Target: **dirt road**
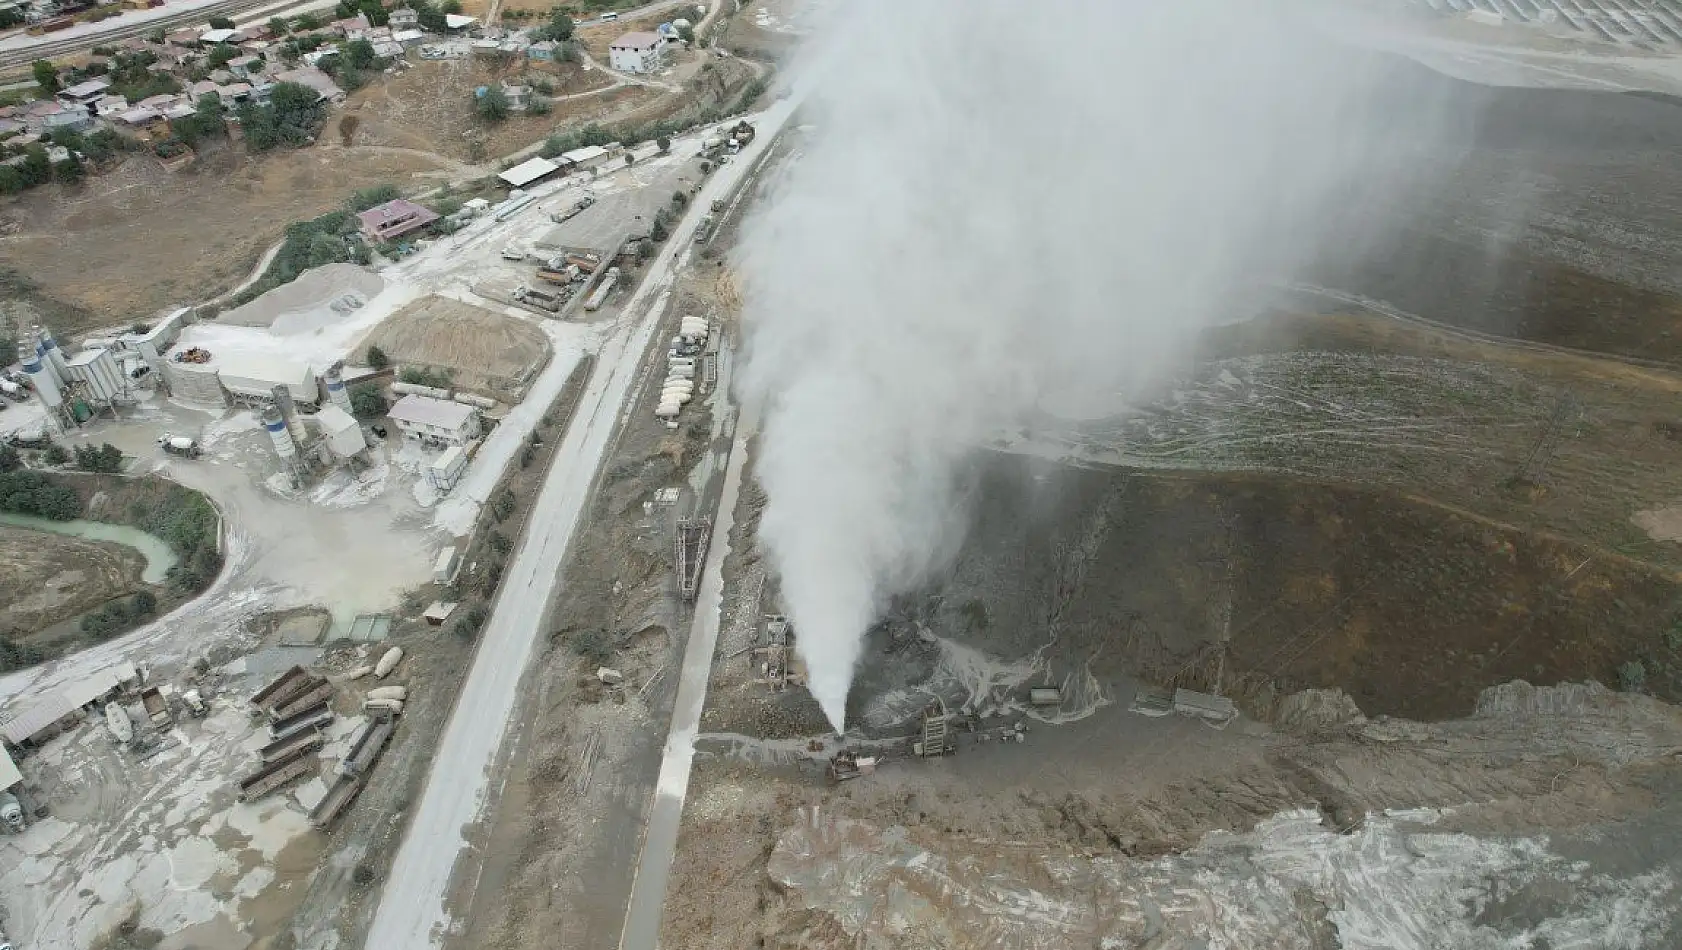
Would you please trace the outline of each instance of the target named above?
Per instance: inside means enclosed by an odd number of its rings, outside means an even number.
[[[561,445],[528,524],[533,526],[514,556],[457,707],[440,744],[426,789],[393,866],[365,946],[369,950],[410,950],[438,944],[449,921],[445,900],[457,861],[468,842],[463,831],[480,820],[486,804],[492,766],[512,718],[520,680],[530,660],[547,608],[559,582],[558,571],[608,443],[617,429],[675,275],[689,255],[695,231],[712,199],[730,195],[790,116],[793,101],[783,101],[760,117],[755,143],[708,182],[625,307],[626,318],[614,329],[599,356],[597,374],[586,387],[575,422]]]

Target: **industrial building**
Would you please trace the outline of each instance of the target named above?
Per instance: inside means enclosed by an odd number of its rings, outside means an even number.
[[[314,371],[307,363],[283,358],[235,353],[213,353],[203,348],[188,345],[171,351],[163,364],[172,395],[185,401],[207,405],[239,404],[257,406],[273,404],[275,387],[284,387],[294,402],[300,406],[313,407],[321,403],[322,396],[320,384]]]
[[[324,405],[316,415],[315,419],[327,444],[333,455],[341,459],[349,459],[368,447],[360,425],[351,415],[336,405]]]
[[[0,721],[0,736],[10,747],[27,750],[35,748],[81,721],[84,711],[93,704],[140,685],[138,671],[132,663],[121,663],[88,676],[39,699],[20,711]]]
[[[383,243],[421,230],[439,219],[439,215],[427,208],[404,199],[398,198],[357,214],[363,236],[371,242]]]
[[[541,181],[553,174],[561,170],[562,166],[542,157],[535,157],[501,172],[498,177],[513,188],[524,188]]]
[[[563,153],[560,157],[568,171],[593,169],[602,165],[612,156],[607,148],[600,146],[586,146]]]
[[[479,414],[473,407],[456,402],[419,395],[411,394],[403,397],[388,412],[389,417],[407,437],[431,444],[462,445],[477,437],[481,431]]]

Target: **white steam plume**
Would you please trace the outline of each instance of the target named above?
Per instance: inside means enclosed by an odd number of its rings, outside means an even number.
[[[1391,88],[1405,72],[1332,50],[1266,3],[1210,0],[946,0],[846,3],[814,36],[805,55],[823,66],[803,109],[814,130],[745,238],[747,356],[743,395],[764,399],[765,423],[756,469],[769,497],[761,528],[809,669],[811,691],[839,732],[863,634],[888,597],[914,588],[951,560],[964,524],[954,480],[968,453],[998,427],[1024,420],[1051,393],[1122,394],[1162,380],[1198,329],[1258,311],[1257,277],[1283,275],[1359,238],[1349,206],[1400,187],[1403,151],[1431,133],[1417,100]]]

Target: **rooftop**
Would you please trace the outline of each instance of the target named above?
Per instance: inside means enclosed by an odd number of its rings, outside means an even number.
[[[541,179],[559,170],[560,166],[546,158],[535,157],[502,172],[498,177],[513,187],[521,187]]]
[[[357,216],[363,227],[376,231],[382,231],[400,223],[408,223],[415,227],[437,220],[438,215],[425,207],[403,198],[397,198],[359,213]]]
[[[615,49],[645,50],[657,48],[664,42],[656,33],[644,31],[633,31],[625,34],[611,43],[610,48]]]
[[[388,413],[392,420],[439,427],[450,430],[461,428],[473,417],[475,411],[472,407],[456,402],[418,395],[406,395],[393,406]]]
[[[561,157],[572,163],[580,163],[597,159],[608,154],[608,150],[601,146],[586,146],[563,153]]]
[[[91,79],[63,89],[60,94],[68,97],[80,99],[90,97],[100,93],[110,87],[111,83],[104,79]]]

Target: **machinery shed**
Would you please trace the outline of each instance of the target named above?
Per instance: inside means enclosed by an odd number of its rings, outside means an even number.
[[[222,386],[237,398],[254,399],[266,402],[271,401],[274,387],[285,386],[295,402],[308,405],[319,404],[320,394],[315,373],[307,363],[275,357],[218,353],[216,363],[218,375]]]

